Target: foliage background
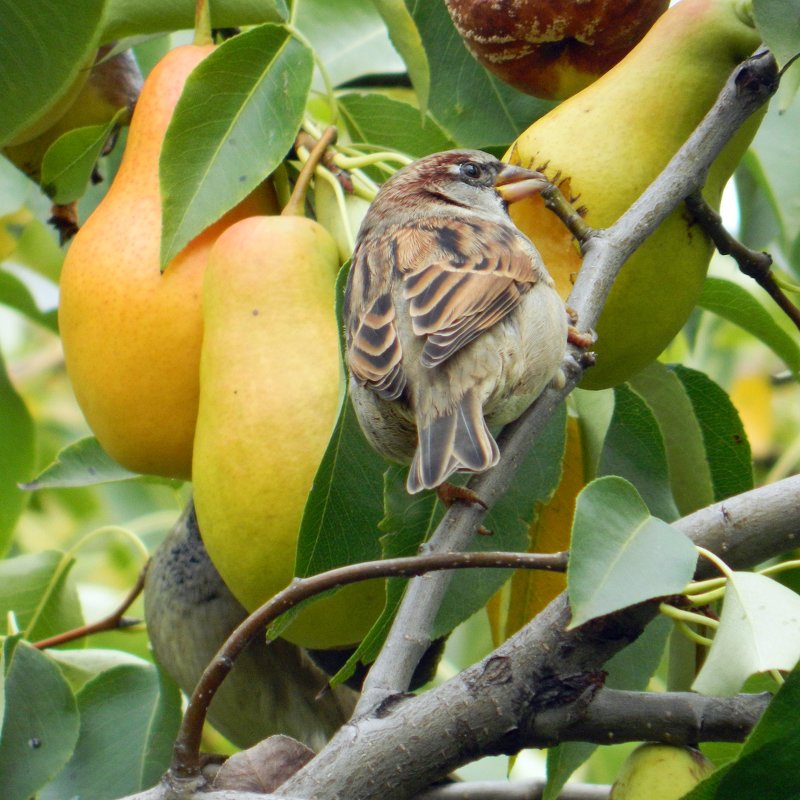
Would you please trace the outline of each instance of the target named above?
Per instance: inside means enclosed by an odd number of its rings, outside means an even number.
[[[6,612],[6,654],[18,636],[32,642],[104,615],[119,602],[188,499],[189,486],[147,478],[25,491],[18,487],[53,463],[62,449],[89,434],[65,374],[55,318],[58,275],[64,252],[47,223],[50,200],[8,162],[0,159],[0,553],[0,609]],[[333,85],[356,84],[339,97],[341,117],[353,141],[417,156],[454,146],[480,147],[499,152],[552,104],[521,95],[492,78],[467,55],[440,0],[415,2],[296,0],[293,22],[322,61]],[[32,720],[54,734],[42,759],[33,738],[24,753],[9,748],[9,736],[0,737],[0,771],[21,757],[30,765],[26,778],[3,786],[3,797],[23,798],[39,788],[41,798],[56,798],[80,789],[83,797],[110,798],[152,784],[164,768],[179,712],[178,690],[152,666],[145,630],[141,627],[98,634],[84,644],[46,656],[20,643],[12,669],[3,675],[6,735],[15,720]],[[702,372],[731,395],[751,446],[756,485],[796,473],[800,462],[800,394],[787,369],[800,366],[796,332],[770,301],[726,259],[715,256],[710,273],[745,291],[725,298],[708,290],[719,314],[698,308],[662,358]],[[748,246],[771,251],[780,270],[790,281],[800,282],[800,164],[795,135],[800,126],[800,104],[790,102],[797,66],[789,74],[726,196],[726,218]],[[99,40],[152,33],[162,25],[188,28],[192,9],[176,2],[176,18],[165,21],[162,3],[140,0],[133,23],[121,11],[123,0],[83,4],[83,17],[67,30],[54,23],[50,7],[32,20],[48,57],[35,63],[31,85],[15,87],[28,106],[15,105],[21,114],[49,102],[37,89],[73,73]],[[452,637],[439,673],[445,677],[487,652],[492,638],[485,613],[479,613]],[[262,4],[255,19],[249,3],[220,2],[218,25],[275,22],[288,13],[281,0]],[[129,42],[144,73],[169,49],[191,37],[182,31]],[[628,746],[598,749],[582,773],[587,780],[610,781]],[[124,145],[124,131],[116,150],[100,164],[106,183],[89,187],[79,200],[79,217],[84,220],[105,192]],[[209,207],[174,231],[173,249],[210,221],[220,209]],[[321,120],[330,112],[322,73],[315,71],[308,106]],[[617,414],[629,402],[623,426],[636,417],[636,384],[617,391]],[[25,49],[7,41],[0,49],[0,66],[28,58]],[[270,153],[253,153],[266,174],[283,158],[284,143]],[[503,775],[505,759],[498,765],[474,765],[468,773]],[[612,389],[601,395],[577,397],[578,405],[611,403]],[[755,4],[767,31],[782,28],[770,23],[770,3]],[[217,733],[208,731],[209,748],[230,749]],[[90,734],[104,725],[112,726],[116,735],[100,739]],[[0,18],[11,19],[15,3],[1,1]],[[736,746],[708,746],[715,755],[730,756]],[[542,769],[526,757],[519,760],[517,771]],[[655,687],[666,681],[664,665],[653,680]],[[745,301],[748,296],[759,303],[759,316]],[[397,78],[408,72],[414,89]],[[142,617],[139,602],[129,613]]]

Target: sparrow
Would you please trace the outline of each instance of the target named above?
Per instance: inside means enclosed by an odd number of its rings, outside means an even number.
[[[542,174],[503,163],[487,153],[473,150],[452,150],[425,157],[398,171],[380,188],[359,229],[344,297],[345,342],[352,404],[367,441],[385,458],[410,465],[406,486],[409,493],[440,487],[453,472],[483,472],[498,463],[500,451],[489,428],[514,421],[558,374],[567,348],[567,311],[537,250],[508,217],[508,204],[540,192],[548,183]]]

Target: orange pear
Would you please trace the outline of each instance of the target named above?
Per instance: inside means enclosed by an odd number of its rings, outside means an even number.
[[[271,187],[262,187],[193,240],[169,264],[162,275],[159,265],[161,217],[158,165],[163,138],[188,74],[213,50],[213,46],[188,45],[171,50],[152,71],[145,82],[134,113],[122,162],[109,191],[75,236],[62,269],[59,319],[67,368],[77,398],[89,424],[104,449],[123,466],[135,471],[185,479],[191,475],[191,456],[199,394],[199,363],[202,334],[201,283],[211,244],[231,223],[251,215],[275,213],[277,205]]]

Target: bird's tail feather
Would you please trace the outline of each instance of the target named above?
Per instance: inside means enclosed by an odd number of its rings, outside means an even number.
[[[423,489],[432,489],[445,482],[452,473],[459,470],[481,472],[496,464],[499,458],[499,449],[485,422],[479,400],[473,391],[467,391],[451,413],[418,421],[418,446],[409,471],[407,486],[408,493],[415,493]]]

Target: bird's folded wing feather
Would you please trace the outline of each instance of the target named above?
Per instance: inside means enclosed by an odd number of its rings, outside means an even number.
[[[538,256],[513,228],[476,220],[434,219],[388,229],[380,245],[358,251],[354,255],[349,293],[346,303],[351,306],[355,297],[367,298],[363,311],[350,307],[348,335],[348,358],[351,371],[356,379],[369,384],[385,399],[395,399],[401,395],[406,385],[392,293],[392,280],[402,279],[402,293],[407,303],[414,334],[425,339],[421,357],[423,365],[430,367],[440,364],[510,313],[539,278]],[[390,259],[391,265],[376,263],[379,257]]]
[[[540,266],[537,255],[513,227],[479,221],[431,221],[422,227],[401,232],[397,242],[398,264],[404,265],[404,295],[408,302],[414,334],[426,338],[421,357],[424,365],[430,367],[440,364],[509,314],[538,279]]]

